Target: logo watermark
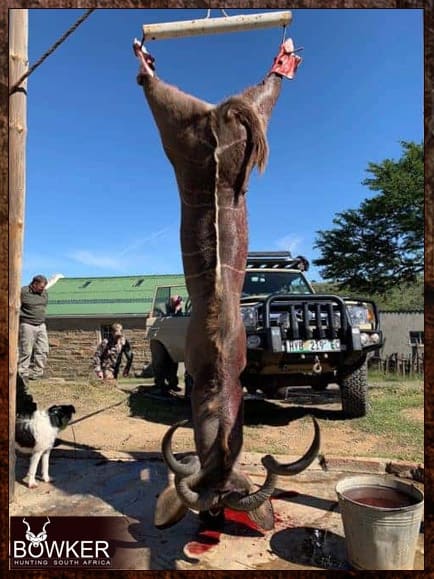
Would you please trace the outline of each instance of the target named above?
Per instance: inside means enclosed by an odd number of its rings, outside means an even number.
[[[116,549],[116,531],[119,517],[50,517],[10,517],[10,569],[54,568],[66,567],[79,568],[108,568],[113,567],[113,559]]]

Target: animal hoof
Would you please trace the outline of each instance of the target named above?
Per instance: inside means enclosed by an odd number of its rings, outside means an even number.
[[[133,43],[133,50],[140,63],[140,68],[139,73],[137,77],[137,81],[139,85],[143,84],[145,77],[154,77],[155,65],[155,59],[136,38]]]
[[[34,488],[38,487],[38,483],[35,481],[29,481],[28,484],[28,488]]]

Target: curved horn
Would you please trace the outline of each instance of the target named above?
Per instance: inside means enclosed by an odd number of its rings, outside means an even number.
[[[172,425],[165,434],[162,441],[162,451],[163,457],[169,469],[177,475],[185,477],[190,475],[199,471],[200,465],[198,458],[194,456],[185,457],[180,461],[176,459],[172,451],[172,438],[174,433],[178,427],[186,425],[189,421],[185,420]]]
[[[268,469],[266,479],[262,487],[255,492],[247,495],[237,492],[232,492],[223,497],[223,504],[235,510],[244,511],[252,511],[256,509],[269,498],[271,497],[275,488],[277,481],[277,474],[269,470]]]
[[[162,441],[162,451],[163,457],[168,467],[175,475],[175,487],[179,497],[185,505],[194,510],[207,510],[213,505],[218,503],[219,497],[215,492],[206,491],[205,496],[201,496],[200,493],[192,490],[195,485],[198,484],[203,475],[200,464],[199,458],[195,455],[184,457],[181,461],[176,459],[172,450],[172,438],[174,433],[178,427],[186,425],[189,421],[185,420],[172,425],[165,434]]]
[[[215,491],[206,489],[201,493],[193,490],[193,487],[199,482],[202,477],[202,471],[200,470],[187,477],[175,477],[175,487],[178,495],[185,505],[194,510],[203,511],[209,510],[211,508],[217,506],[220,501],[220,495]]]
[[[31,532],[31,529],[29,523],[24,519],[26,518],[23,518],[23,522],[27,527],[27,532]]]
[[[310,447],[303,457],[293,463],[283,464],[280,463],[270,455],[263,457],[262,462],[267,471],[267,477],[262,487],[256,492],[246,495],[236,492],[230,493],[223,498],[223,503],[227,506],[235,510],[252,511],[256,509],[268,499],[272,494],[276,485],[278,475],[282,475],[286,476],[298,474],[307,468],[313,461],[318,454],[320,446],[320,431],[319,424],[312,415],[315,431],[315,435]]]
[[[45,533],[45,529],[48,524],[50,524],[50,520],[48,516],[47,517],[47,521],[44,525],[42,531],[43,532]]]
[[[267,455],[262,458],[262,463],[267,470],[272,472],[277,475],[290,476],[298,474],[307,468],[314,460],[318,454],[320,447],[320,427],[315,417],[311,416],[314,424],[315,432],[314,438],[309,448],[303,457],[292,463],[281,464],[273,456]]]

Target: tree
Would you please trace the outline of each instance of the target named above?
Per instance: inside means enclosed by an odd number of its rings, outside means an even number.
[[[419,275],[416,282],[408,283],[403,283],[400,287],[395,286],[385,293],[380,294],[367,292],[363,292],[363,297],[374,301],[380,311],[401,311],[424,310],[424,282],[423,275]],[[351,298],[361,298],[361,291],[356,291],[346,290],[343,294],[337,286],[338,285],[331,282],[311,282],[316,293],[321,294],[330,294],[339,295]]]
[[[381,191],[378,195],[363,201],[358,209],[350,209],[337,214],[333,220],[335,229],[318,231],[314,246],[321,251],[321,257],[312,262],[320,268],[322,278],[337,282],[339,289],[383,294],[395,286],[415,281],[424,267],[424,222],[423,218],[424,196],[424,168],[423,145],[410,142],[402,141],[403,155],[398,161],[387,159],[379,164],[369,163],[367,171],[373,175],[361,182],[373,191]]]

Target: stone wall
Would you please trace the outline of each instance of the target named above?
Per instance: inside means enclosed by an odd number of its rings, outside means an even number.
[[[130,342],[134,355],[133,363],[130,375],[132,377],[141,371],[145,363],[149,363],[151,359],[148,342],[145,338],[145,317],[135,318],[97,319],[87,318],[67,318],[47,319],[47,326],[50,350],[45,375],[49,377],[62,378],[66,380],[87,379],[93,376],[92,359],[97,346],[101,340],[104,328],[115,322],[121,323],[124,328],[124,335]]]

